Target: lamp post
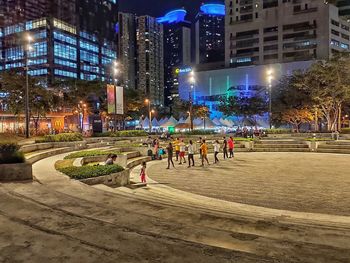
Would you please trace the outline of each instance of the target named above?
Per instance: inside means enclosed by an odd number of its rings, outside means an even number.
[[[148,103],[149,118],[149,130],[151,133],[152,129],[152,111],[155,112],[153,111],[155,110],[151,110],[151,103],[150,99],[146,99],[145,102],[147,105]]]
[[[114,120],[114,131],[116,131],[117,121],[117,95],[116,88],[117,90],[118,81],[117,76],[118,78],[119,71],[118,67],[119,65],[117,61],[114,61],[113,64],[113,74],[114,88],[115,109]]]
[[[190,106],[189,110],[190,124],[190,130],[193,131],[193,99],[192,95],[194,87],[195,82],[194,71],[192,70],[190,74],[190,82],[189,99]]]
[[[32,49],[31,43],[33,39],[31,35],[27,34],[25,38],[25,49],[24,47],[25,53],[25,65],[26,77],[25,96],[25,128],[26,138],[29,138],[30,136],[30,128],[29,130],[30,122],[30,117],[29,98],[29,51],[33,50]]]
[[[272,128],[272,86],[273,72],[270,68],[267,72],[267,78],[268,84],[269,90],[268,88],[269,98],[269,125],[271,130]]]

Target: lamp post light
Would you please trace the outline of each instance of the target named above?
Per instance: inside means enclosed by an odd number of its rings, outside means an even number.
[[[152,111],[154,114],[154,110],[151,110],[151,103],[150,99],[146,99],[145,102],[147,105],[148,103],[149,120],[149,130],[151,134],[152,131]]]
[[[273,74],[273,70],[269,69],[267,72],[267,78],[268,84],[269,90],[268,88],[269,98],[269,125],[271,130],[272,128],[272,86]]]
[[[193,99],[192,94],[194,89],[195,81],[194,71],[192,70],[190,74],[190,80],[189,78],[190,83],[189,98],[189,102],[190,104],[189,109],[190,125],[190,130],[193,131]]]
[[[26,77],[25,96],[25,130],[26,138],[29,138],[30,136],[30,117],[29,98],[29,52],[33,49],[31,45],[31,43],[33,40],[32,36],[28,34],[28,35],[25,36],[25,49],[24,47],[25,53],[25,67]]]
[[[114,96],[115,102],[114,100],[115,106],[114,123],[114,129],[116,132],[117,128],[116,126],[117,122],[117,93],[116,91],[118,83],[119,65],[120,64],[116,61],[114,61],[113,64],[113,80],[115,88],[114,89]]]

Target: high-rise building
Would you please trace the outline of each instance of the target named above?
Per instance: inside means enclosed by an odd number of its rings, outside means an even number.
[[[117,22],[117,5],[115,0],[93,0],[89,1],[77,0],[62,0],[58,1],[44,0],[2,0],[1,12],[3,16],[2,21],[3,25],[0,29],[0,70],[15,68],[19,70],[23,69],[25,63],[24,38],[29,33],[33,39],[33,51],[29,52],[30,75],[46,76],[49,85],[55,78],[78,78],[86,80],[100,79],[105,80],[111,79],[111,62],[116,59],[117,34],[115,26]]]
[[[350,18],[350,0],[334,0],[332,1],[337,3],[336,4],[339,9],[339,15],[343,17],[344,17],[349,20]]]
[[[121,65],[121,71],[122,73],[120,79],[123,87],[128,88],[135,89],[137,88],[136,79],[136,73],[137,53],[136,32],[136,28],[137,24],[136,21],[136,17],[134,14],[124,13],[120,12],[118,21],[119,25],[118,32],[118,60]]]
[[[187,16],[187,11],[183,9],[178,9],[168,13],[163,17],[158,18],[157,21],[164,25],[164,68],[165,88],[166,104],[170,104],[172,99],[178,96],[178,84],[177,75],[173,73],[175,73],[175,69],[182,66],[191,64],[191,23],[185,20],[186,14]]]
[[[328,59],[334,52],[345,51],[349,51],[350,39],[349,23],[344,19],[340,17],[338,8],[327,1],[313,0],[286,1],[278,0],[270,0],[238,1],[226,0],[226,37],[225,58],[226,66],[234,67],[300,61],[304,61],[316,59]]]
[[[196,58],[195,62],[198,64],[213,63],[223,61],[225,60],[225,4],[204,4],[200,7],[200,11],[197,15],[195,25],[196,47],[195,52]]]
[[[152,105],[164,105],[164,66],[163,59],[164,55],[163,48],[163,25],[157,22],[157,19],[149,16],[140,16],[137,20],[137,69],[138,89],[140,92],[144,92],[145,96],[149,99]]]
[[[60,78],[77,78],[85,80],[92,80],[97,79],[104,80],[108,80],[111,76],[110,72],[112,63],[116,58],[115,43],[104,39],[99,39],[97,35],[84,31],[79,31],[75,26],[54,18],[43,18],[34,20],[8,26],[0,29],[0,70],[16,69],[21,70],[25,67],[25,57],[24,46],[26,46],[25,37],[29,34],[33,39],[31,44],[32,50],[28,52],[29,74],[33,76],[39,76],[46,77],[49,84],[55,79]]]
[[[55,18],[73,25],[77,24],[76,7],[77,3],[73,0],[61,0],[57,1],[43,0],[0,0],[0,27],[21,23],[32,20],[38,19],[44,17],[55,17]]]

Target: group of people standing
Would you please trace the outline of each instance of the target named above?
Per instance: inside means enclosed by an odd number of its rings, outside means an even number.
[[[189,140],[189,144],[186,145],[183,139],[177,138],[174,142],[170,142],[166,148],[168,157],[168,164],[167,169],[170,169],[170,166],[175,167],[173,160],[174,151],[175,149],[175,155],[176,161],[178,161],[180,166],[181,165],[186,162],[185,154],[187,149],[188,156],[187,161],[188,159],[188,168],[195,166],[194,155],[196,151],[196,143],[193,142],[193,140]],[[223,138],[222,146],[219,141],[220,140],[215,140],[213,144],[214,150],[214,164],[219,162],[218,154],[220,153],[221,147],[223,151],[223,159],[230,158],[234,158],[234,148],[235,146],[233,137],[231,137],[227,140],[225,136]],[[198,142],[199,146],[199,154],[201,161],[201,166],[204,166],[204,162],[208,164],[206,165],[210,165],[208,158],[208,146],[206,140],[200,137]]]

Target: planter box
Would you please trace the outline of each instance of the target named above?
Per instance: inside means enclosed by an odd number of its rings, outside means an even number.
[[[28,163],[19,163],[15,164],[0,164],[0,168],[1,172],[0,173],[0,181],[18,181],[31,180],[33,179],[32,172],[32,165]]]
[[[131,170],[127,169],[123,171],[118,173],[92,178],[85,179],[79,180],[82,182],[88,185],[105,184],[103,185],[112,186],[125,186],[130,184],[130,171]]]
[[[85,157],[81,158],[81,165],[85,165],[91,163],[98,162],[102,162],[106,161],[107,157],[107,155],[103,155],[101,156],[97,156]],[[127,163],[127,157],[126,155],[118,154],[118,156],[114,164],[117,164],[123,167],[126,167]]]

